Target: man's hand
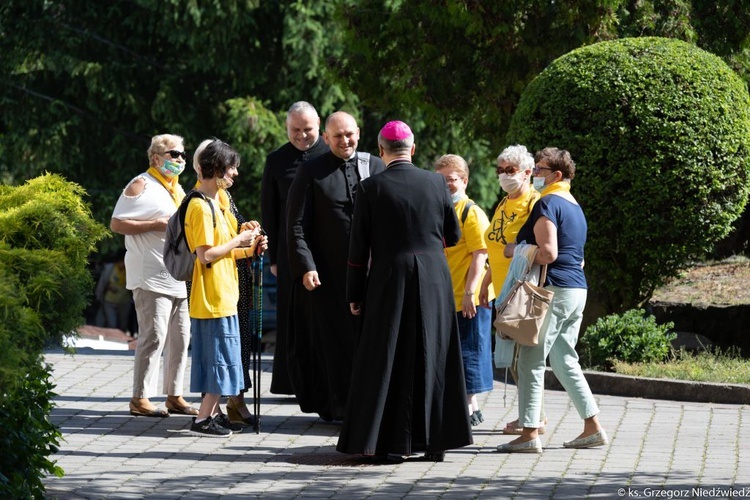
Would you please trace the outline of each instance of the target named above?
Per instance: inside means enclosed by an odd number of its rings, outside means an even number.
[[[316,288],[321,285],[318,275],[317,271],[313,270],[314,271],[309,271],[303,275],[302,280],[303,285],[308,291],[312,291]]]
[[[361,303],[357,302],[353,302],[349,304],[350,306],[350,310],[353,315],[357,316],[361,314]]]

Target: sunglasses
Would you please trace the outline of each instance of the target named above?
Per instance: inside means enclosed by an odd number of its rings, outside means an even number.
[[[163,153],[164,154],[168,154],[172,157],[170,158],[176,159],[179,157],[183,158],[181,159],[186,159],[186,154],[184,151],[170,150]]]
[[[510,176],[514,175],[520,171],[519,167],[513,166],[508,166],[504,168],[500,166],[496,166],[496,174],[505,174]]]

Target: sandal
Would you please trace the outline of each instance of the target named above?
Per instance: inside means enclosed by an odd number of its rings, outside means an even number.
[[[144,416],[149,417],[164,418],[169,417],[169,413],[161,409],[155,407],[149,408],[138,406],[131,401],[129,405],[130,414],[134,416]]]
[[[198,410],[193,407],[189,404],[183,405],[168,398],[165,403],[168,413],[173,414],[191,415],[192,416],[198,415]]]
[[[518,419],[507,423],[505,427],[501,432],[507,435],[521,435],[523,431],[523,427],[520,427]],[[539,423],[538,434],[541,435],[545,433],[546,429],[546,424],[548,423],[548,419],[545,416],[545,419]]]

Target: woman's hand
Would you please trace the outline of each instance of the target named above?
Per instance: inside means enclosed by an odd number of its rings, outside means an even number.
[[[468,295],[464,294],[462,302],[462,313],[465,318],[471,319],[476,316],[476,307],[474,303],[474,295]]]
[[[241,231],[254,230],[252,229],[260,228],[260,223],[254,220],[250,220],[252,221],[247,221],[242,224],[240,230]]]

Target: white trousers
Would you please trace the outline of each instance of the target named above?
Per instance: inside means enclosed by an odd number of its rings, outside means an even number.
[[[183,396],[184,378],[187,361],[187,352],[190,340],[190,322],[187,298],[177,298],[141,289],[134,289],[133,294],[139,329],[135,355],[133,393],[133,398],[151,398],[157,394],[160,358],[164,352],[163,394],[175,396]]]

